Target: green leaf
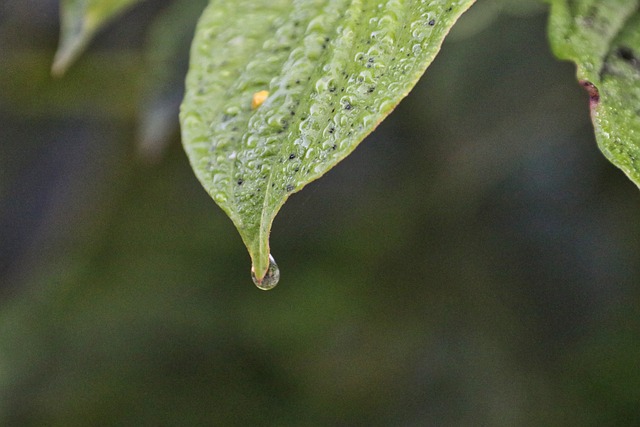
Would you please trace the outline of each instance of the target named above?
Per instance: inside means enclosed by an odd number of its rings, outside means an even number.
[[[437,53],[444,38],[458,17],[472,4],[474,0],[394,0],[375,2],[364,0],[239,0],[233,2],[213,0],[205,11],[198,25],[192,48],[186,95],[181,108],[181,120],[183,143],[195,173],[207,191],[235,224],[251,256],[256,284],[260,285],[277,272],[270,269],[269,235],[274,217],[288,197],[325,173],[355,149],[359,142],[381,122],[410,91]],[[269,92],[262,105],[251,107],[255,96]]]
[[[553,0],[550,18],[549,35],[553,50],[559,58],[574,61],[577,65],[577,77],[590,94],[591,114],[599,147],[606,157],[626,174],[636,185],[640,186],[640,0]]]
[[[98,29],[124,9],[142,0],[61,0],[60,7],[61,30],[59,46],[54,58],[52,69],[53,75],[62,75],[84,49]]]
[[[190,46],[198,19],[209,0],[190,0],[186,2],[179,1],[171,4],[154,20],[149,32],[145,56],[147,69],[145,73],[144,90],[138,127],[138,151],[148,161],[157,161],[163,154],[166,147],[177,130],[179,106],[184,96],[184,78],[188,68]]]

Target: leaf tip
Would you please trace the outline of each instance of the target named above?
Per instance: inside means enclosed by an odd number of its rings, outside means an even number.
[[[86,42],[80,39],[73,41],[62,41],[54,57],[51,69],[51,75],[58,78],[63,76],[71,65],[79,55],[83,48]]]
[[[257,276],[255,272],[255,265],[253,265],[251,271],[252,279],[254,283],[259,289],[264,290],[270,290],[274,288],[278,283],[280,278],[280,270],[273,257],[269,253],[268,258],[268,265],[265,266],[265,271],[262,277]]]
[[[51,74],[53,77],[60,78],[64,75],[68,68],[71,62],[72,61],[68,59],[59,54],[61,52],[57,52],[55,56],[52,65],[51,70]]]

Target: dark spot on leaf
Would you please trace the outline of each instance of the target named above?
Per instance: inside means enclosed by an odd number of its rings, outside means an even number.
[[[238,185],[242,185],[244,181],[241,179],[240,178],[237,182]]]
[[[433,19],[429,21],[428,24],[430,26],[434,26],[436,21]]]
[[[295,188],[296,187],[290,184],[286,186],[286,191],[289,192],[293,191]]]
[[[352,105],[348,102],[345,102],[344,107],[345,110],[350,110],[352,109]]]
[[[292,153],[292,154],[289,155],[289,159],[291,160],[296,158],[296,155]]]
[[[625,46],[621,46],[617,51],[618,56],[622,59],[628,62],[634,63],[638,61],[638,59],[634,54],[633,50],[630,48]]]
[[[374,62],[374,58],[372,57],[371,56],[368,60],[369,63],[373,63]]]
[[[579,82],[585,89],[588,93],[590,97],[590,105],[592,108],[599,103],[599,92],[596,86],[592,83],[586,80],[583,80]]]

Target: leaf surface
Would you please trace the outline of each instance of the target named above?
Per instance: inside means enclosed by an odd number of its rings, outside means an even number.
[[[70,65],[84,49],[96,32],[108,21],[126,8],[142,0],[61,0],[60,7],[60,17],[61,25],[59,46],[54,58],[52,69],[52,73],[56,75],[62,75]]]
[[[393,0],[383,1],[355,0],[213,0],[204,12],[196,30],[181,117],[183,143],[197,177],[215,201],[231,218],[249,251],[258,285],[270,268],[268,239],[274,217],[288,197],[325,173],[350,153],[409,92],[435,56],[452,25],[475,0]]]
[[[636,185],[640,185],[640,0],[553,0],[549,28],[550,41],[555,54],[560,58],[570,60],[577,64],[577,77],[590,94],[591,115],[599,148],[610,161],[622,170]]]

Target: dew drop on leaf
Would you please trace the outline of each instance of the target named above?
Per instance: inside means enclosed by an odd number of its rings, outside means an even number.
[[[269,255],[269,266],[266,274],[260,281],[255,275],[253,267],[251,271],[251,276],[254,283],[259,289],[264,290],[270,290],[274,288],[278,283],[280,278],[280,271],[273,257],[274,256]]]

